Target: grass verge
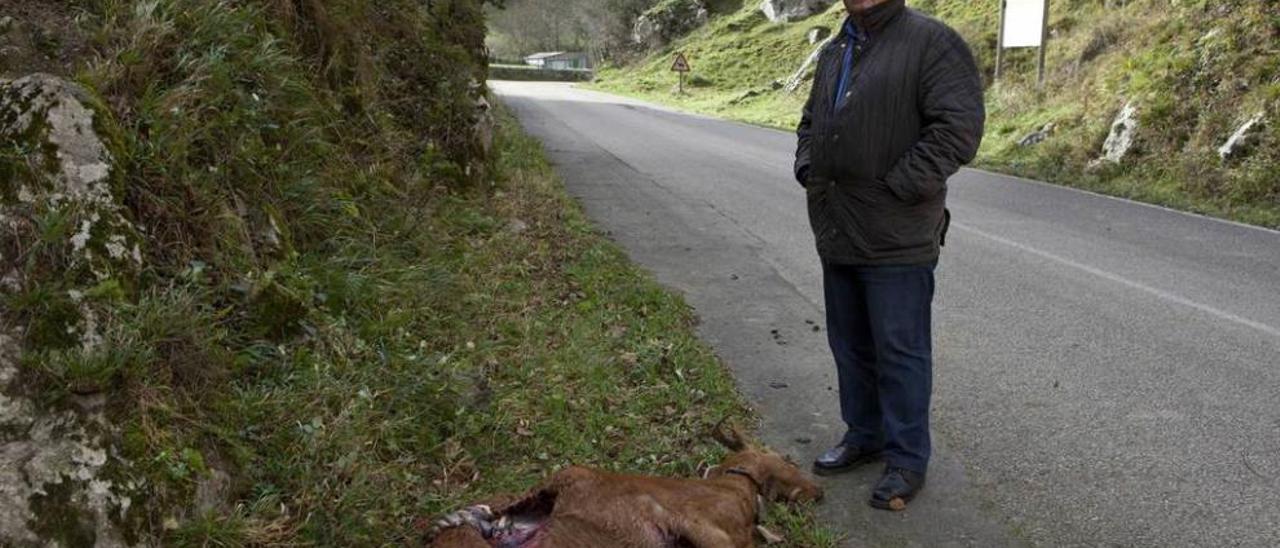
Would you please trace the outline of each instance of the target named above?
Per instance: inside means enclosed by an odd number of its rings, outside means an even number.
[[[77,492],[109,490],[121,496],[108,512],[127,543],[166,546],[357,546],[418,544],[426,518],[497,492],[521,491],[567,462],[666,475],[690,475],[722,453],[704,434],[720,417],[749,415],[726,371],[692,333],[689,308],[636,269],[617,248],[596,233],[558,185],[539,148],[504,116],[493,155],[488,154],[480,99],[484,77],[482,8],[477,0],[294,1],[88,0],[73,2],[40,30],[84,46],[94,54],[60,59],[57,70],[83,86],[111,156],[112,204],[138,228],[141,261],[78,269],[77,231],[99,219],[56,198],[20,206],[18,183],[48,190],[52,174],[30,159],[45,146],[5,142],[0,148],[0,173],[22,175],[0,179],[0,208],[22,222],[0,234],[0,333],[21,333],[20,375],[6,386],[45,414],[92,408],[85,434],[107,456],[96,477],[56,476],[43,496],[32,497],[30,527],[51,544],[91,545],[98,523],[76,506]],[[821,545],[822,534],[796,524],[796,545]],[[111,243],[106,230],[95,230],[89,244]],[[29,435],[5,423],[0,438]],[[807,524],[807,513],[792,512],[788,523]],[[33,13],[48,6],[21,1]]]
[[[225,406],[226,426],[242,449],[248,488],[235,516],[199,523],[182,532],[186,543],[238,543],[399,544],[417,540],[424,519],[500,492],[522,492],[553,471],[570,463],[614,470],[688,477],[722,457],[724,451],[706,434],[723,417],[751,418],[727,371],[693,333],[690,307],[636,268],[616,246],[594,231],[575,203],[566,196],[536,141],[522,134],[510,115],[502,114],[496,188],[449,193],[411,241],[431,244],[429,250],[394,242],[340,276],[367,289],[361,313],[318,325],[314,347],[280,352],[276,364],[240,385]],[[816,525],[807,509],[771,511],[771,524],[795,546],[835,546],[838,537]]]
[[[468,410],[468,426],[452,440],[465,467],[459,482],[437,492],[424,509],[430,514],[495,492],[524,490],[555,469],[571,463],[621,471],[689,477],[723,457],[723,450],[707,434],[723,416],[750,421],[750,412],[737,392],[730,374],[693,332],[694,317],[686,304],[633,265],[619,248],[595,231],[575,202],[568,198],[537,141],[524,134],[509,113],[502,112],[499,145],[500,186],[492,197],[459,201],[457,209],[440,216],[442,228],[474,225],[474,219],[491,219],[480,234],[465,232],[454,242],[466,250],[463,261],[450,266],[465,275],[459,296],[469,304],[458,309],[469,341],[456,337],[448,359],[467,377],[482,380],[485,404]],[[838,537],[815,525],[807,509],[778,509],[771,513],[771,524],[795,546],[835,546]]]

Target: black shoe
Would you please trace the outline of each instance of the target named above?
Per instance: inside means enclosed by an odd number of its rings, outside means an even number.
[[[842,444],[833,448],[817,458],[813,464],[813,470],[816,475],[823,476],[829,476],[849,471],[859,466],[872,462],[879,457],[879,452],[867,451],[847,445]]]
[[[905,510],[907,506],[924,487],[926,475],[901,468],[888,466],[874,489],[870,502],[871,507],[884,510],[899,511]]]

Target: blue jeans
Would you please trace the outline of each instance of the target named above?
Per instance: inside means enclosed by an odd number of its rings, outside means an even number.
[[[912,266],[859,267],[823,264],[828,336],[838,371],[842,417],[848,428],[842,443],[866,450],[883,450],[887,464],[924,474],[931,455],[929,417],[932,388],[932,355],[931,310],[935,287],[934,265]]]

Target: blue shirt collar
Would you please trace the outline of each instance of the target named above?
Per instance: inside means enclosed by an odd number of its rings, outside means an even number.
[[[844,22],[842,29],[842,34],[855,40],[860,41],[864,39],[865,35],[861,28],[855,23],[852,17],[847,17]]]

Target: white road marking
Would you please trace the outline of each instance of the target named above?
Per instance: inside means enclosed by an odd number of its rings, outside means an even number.
[[[1230,322],[1251,328],[1276,338],[1280,338],[1280,329],[1210,306],[1186,298],[1100,269],[993,234],[959,223],[953,223],[952,227],[1019,250],[1093,275],[1149,294],[1166,301],[1188,307]]]

